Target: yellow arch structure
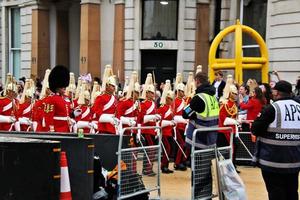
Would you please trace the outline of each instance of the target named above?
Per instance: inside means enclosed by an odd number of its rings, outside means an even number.
[[[261,74],[262,82],[268,82],[268,71],[269,65],[268,50],[263,38],[253,29],[247,26],[240,24],[239,20],[237,20],[236,25],[229,26],[223,30],[216,36],[211,45],[209,52],[209,77],[211,82],[215,79],[214,70],[227,69],[235,69],[235,79],[239,84],[243,83],[243,69],[261,69]],[[217,48],[221,42],[226,36],[235,31],[235,58],[233,59],[216,58],[216,54]],[[253,37],[259,46],[260,50],[261,57],[243,57],[242,52],[242,35],[243,31],[244,32]]]

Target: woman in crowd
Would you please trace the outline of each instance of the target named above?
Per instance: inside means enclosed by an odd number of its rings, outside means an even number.
[[[255,87],[253,91],[250,92],[250,98],[248,102],[246,103],[243,102],[243,98],[241,97],[239,97],[239,104],[241,109],[246,110],[247,110],[247,116],[246,120],[252,121],[255,120],[261,111],[264,105],[266,105],[266,99],[263,94],[261,88],[257,87]],[[248,131],[249,129],[249,127],[245,127],[246,130],[243,131]]]

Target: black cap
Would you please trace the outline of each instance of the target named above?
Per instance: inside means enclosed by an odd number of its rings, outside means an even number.
[[[52,92],[57,92],[55,91],[59,88],[64,88],[68,86],[69,84],[70,77],[68,68],[65,68],[67,67],[60,65],[56,65],[51,71],[49,75],[49,87]]]
[[[288,94],[292,93],[292,87],[291,83],[290,83],[286,81],[282,80],[278,82],[277,82],[275,86],[274,85],[273,89],[284,93],[288,93]]]

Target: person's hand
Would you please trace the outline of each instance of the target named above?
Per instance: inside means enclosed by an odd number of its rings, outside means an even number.
[[[242,103],[243,102],[243,98],[242,94],[239,94],[239,102]]]

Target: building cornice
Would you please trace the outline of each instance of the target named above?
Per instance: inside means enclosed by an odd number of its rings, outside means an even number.
[[[101,0],[81,0],[81,4],[101,4]]]
[[[125,0],[112,0],[112,3],[115,4],[125,4]]]
[[[201,4],[210,4],[210,0],[196,0],[196,3]]]

